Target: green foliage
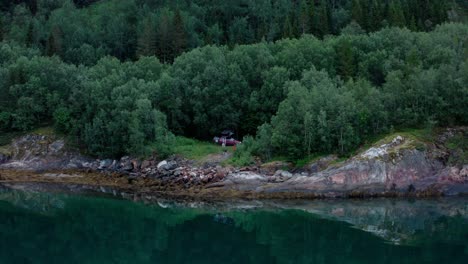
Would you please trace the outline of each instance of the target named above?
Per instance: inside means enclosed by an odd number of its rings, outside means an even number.
[[[248,136],[247,136],[243,138],[243,143],[239,145],[233,156],[229,162],[231,164],[237,166],[246,166],[250,165],[254,163],[253,154],[255,150],[256,146],[256,143],[252,137]]]
[[[390,0],[386,1],[366,0],[309,0],[287,1],[283,0],[261,1],[257,0],[225,1],[218,0],[212,1],[198,0],[192,1],[92,0],[17,0],[0,3],[0,40],[15,41],[23,45],[40,49],[45,56],[59,55],[67,63],[92,65],[104,56],[111,55],[123,60],[133,60],[141,56],[157,56],[162,62],[171,62],[184,51],[209,44],[229,45],[257,43],[263,40],[274,41],[284,38],[292,38],[307,34],[312,34],[321,38],[330,34],[337,34],[352,21],[365,32],[374,32],[388,25],[403,27],[421,31],[432,30],[436,25],[449,20],[448,13],[453,21],[464,14],[464,5],[442,0]]]
[[[468,142],[467,135],[465,134],[460,133],[450,138],[445,144],[445,146],[454,154],[450,156],[450,160],[448,162],[452,165],[464,166],[468,161]]]
[[[173,152],[186,158],[194,160],[200,160],[207,157],[209,155],[222,153],[226,148],[221,147],[223,146],[216,145],[212,143],[201,141],[180,136],[176,136],[173,145]]]
[[[326,72],[313,69],[304,73],[301,82],[291,82],[288,86],[289,93],[287,97],[280,105],[277,113],[272,119],[272,144],[276,149],[277,154],[293,157],[298,157],[311,154],[313,149],[316,152],[329,152],[335,147],[339,147],[339,152],[343,154],[356,146],[359,142],[357,130],[355,123],[357,116],[356,105],[351,93],[338,85],[337,81],[330,79]]]
[[[60,107],[55,110],[53,114],[54,123],[55,125],[55,129],[60,132],[65,132],[63,133],[69,132],[72,126],[71,121],[71,114],[70,110],[64,107]]]
[[[238,164],[250,164],[254,155],[266,160],[279,155],[295,160],[320,154],[336,153],[345,156],[370,139],[394,128],[463,125],[468,124],[468,70],[466,40],[468,29],[464,24],[435,25],[447,19],[440,11],[447,7],[441,2],[390,0],[388,6],[378,1],[365,0],[347,1],[264,1],[226,2],[216,5],[201,0],[189,6],[183,3],[109,0],[83,5],[78,8],[69,1],[53,3],[39,1],[35,17],[24,5],[10,5],[2,10],[2,31],[5,37],[0,47],[0,128],[4,131],[26,131],[45,124],[54,124],[56,130],[67,134],[89,153],[97,156],[152,155],[166,156],[174,152],[174,134],[207,139],[226,129],[233,129],[238,136],[256,135],[246,139],[235,155]],[[411,21],[412,29],[433,31],[417,33],[403,27]],[[424,7],[425,12],[410,12]],[[326,36],[341,31],[341,36]],[[199,47],[205,43],[217,45]],[[293,38],[277,40],[283,36]]]

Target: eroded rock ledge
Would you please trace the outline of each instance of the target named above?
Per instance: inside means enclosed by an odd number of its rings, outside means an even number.
[[[63,140],[48,136],[28,135],[17,139],[0,153],[0,182],[6,186],[37,186],[51,183],[58,185],[92,186],[94,191],[109,188],[116,192],[145,195],[170,195],[174,196],[280,198],[351,197],[386,196],[428,196],[468,194],[468,165],[461,156],[465,155],[466,149],[446,148],[446,142],[455,136],[467,139],[468,128],[455,128],[442,131],[434,142],[419,142],[399,135],[377,146],[372,147],[345,161],[339,162],[335,156],[324,157],[300,169],[285,170],[286,164],[278,162],[243,168],[224,167],[211,163],[199,164],[176,156],[166,160],[149,159],[143,161],[126,157],[116,160],[107,159],[101,160],[88,158],[69,150]]]

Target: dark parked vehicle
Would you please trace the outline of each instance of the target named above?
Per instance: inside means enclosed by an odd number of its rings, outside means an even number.
[[[234,146],[241,143],[241,141],[239,141],[231,137],[232,138],[228,138],[223,136],[221,137],[214,137],[213,141],[217,144],[222,145],[224,144],[226,146]]]
[[[230,130],[224,130],[223,133],[222,131],[220,136],[218,136],[214,137],[213,141],[217,144],[222,145],[224,144],[226,146],[234,146],[241,143],[241,141],[239,141],[233,138],[234,133]]]

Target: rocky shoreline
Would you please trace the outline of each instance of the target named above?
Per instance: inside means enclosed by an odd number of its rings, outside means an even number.
[[[420,197],[464,195],[468,194],[468,164],[464,164],[464,159],[457,159],[465,150],[446,148],[446,142],[456,136],[466,139],[468,132],[466,128],[444,129],[433,143],[419,142],[414,139],[397,136],[382,144],[370,148],[347,160],[341,162],[334,156],[321,157],[302,168],[288,169],[289,164],[282,162],[275,162],[240,168],[222,166],[213,162],[199,163],[176,156],[163,161],[155,158],[144,160],[123,157],[118,160],[89,158],[67,148],[64,140],[42,135],[27,135],[15,140],[0,152],[0,185],[9,188],[39,190],[55,190],[69,192],[86,192],[111,193],[118,196],[143,197],[174,197],[211,199],[236,197],[241,198],[328,198],[391,197],[414,196]],[[453,160],[463,160],[458,163]]]

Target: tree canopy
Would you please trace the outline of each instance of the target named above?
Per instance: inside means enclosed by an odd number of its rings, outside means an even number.
[[[52,124],[89,153],[98,156],[149,155],[155,148],[160,155],[168,155],[174,134],[207,139],[225,129],[233,129],[240,135],[252,135],[244,142],[249,153],[267,158],[277,155],[299,157],[316,153],[336,153],[345,155],[373,136],[398,128],[419,127],[429,124],[448,125],[468,125],[468,25],[461,23],[438,23],[446,20],[447,1],[376,1],[364,0],[342,1],[141,1],[137,0],[121,1],[43,1],[39,0],[0,5],[2,11],[0,30],[0,130],[27,130],[46,124]]]
[[[372,32],[388,26],[406,27],[416,31],[428,31],[434,29],[436,25],[449,20],[449,11],[457,10],[455,2],[442,0],[299,0],[217,0],[213,1],[199,0],[124,0],[17,0],[0,2],[0,36],[38,49],[45,55],[59,55],[67,63],[92,65],[102,56],[111,55],[123,60],[134,60],[141,56],[155,55],[163,62],[171,62],[184,51],[209,44],[230,45],[247,44],[299,37],[304,34],[311,34],[321,38],[327,35],[339,35],[352,22],[365,32]]]

